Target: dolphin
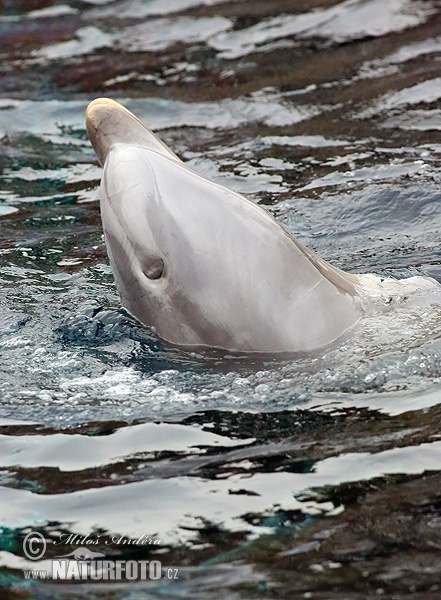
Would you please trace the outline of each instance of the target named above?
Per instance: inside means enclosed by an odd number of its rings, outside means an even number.
[[[89,104],[86,113],[87,133],[103,168],[100,190],[100,206],[106,246],[122,304],[128,312],[166,341],[179,346],[195,348],[208,347],[234,352],[287,353],[307,352],[327,346],[350,332],[366,312],[409,294],[426,290],[438,284],[433,279],[418,276],[399,281],[370,274],[351,274],[334,267],[297,241],[264,209],[241,195],[205,178],[188,167],[144,124],[121,104],[107,98],[98,98]]]

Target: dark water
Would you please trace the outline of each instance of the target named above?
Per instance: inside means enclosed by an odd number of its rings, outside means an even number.
[[[441,591],[441,302],[433,297],[389,308],[381,317],[369,316],[351,338],[318,354],[293,361],[193,354],[169,348],[121,311],[104,247],[97,198],[100,169],[85,133],[84,112],[89,101],[104,94],[122,102],[146,122],[195,170],[246,195],[268,208],[300,240],[343,269],[402,277],[421,273],[441,280],[439,241],[441,226],[441,4],[430,0],[263,1],[167,0],[3,0],[0,4],[0,480],[0,584],[5,598],[58,598],[71,597],[231,599],[438,599]],[[23,568],[49,568],[50,559],[85,545],[68,541],[68,534],[88,535],[107,558],[154,560],[179,569],[179,579],[144,582],[58,584],[24,580]],[[25,559],[22,541],[32,529],[47,539],[47,552],[40,562]],[[115,540],[144,536],[161,543],[129,546]]]

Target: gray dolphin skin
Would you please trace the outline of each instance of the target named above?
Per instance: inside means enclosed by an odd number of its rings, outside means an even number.
[[[401,281],[380,278],[374,275],[357,275],[346,273],[330,265],[297,241],[265,210],[242,196],[204,178],[190,169],[147,127],[123,106],[111,99],[99,98],[90,103],[86,112],[87,132],[103,169],[101,185],[101,212],[106,246],[123,307],[143,324],[151,328],[163,339],[179,346],[216,348],[229,351],[270,353],[310,351],[330,344],[352,329],[368,308],[372,299],[401,295],[430,288],[439,284],[429,278],[414,277]]]

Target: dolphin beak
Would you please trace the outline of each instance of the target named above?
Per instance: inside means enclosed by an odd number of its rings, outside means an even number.
[[[98,98],[90,103],[86,111],[86,125],[88,136],[102,166],[104,165],[107,155],[116,144],[124,144],[146,148],[153,150],[181,162],[179,158],[155,134],[127,109],[117,102],[107,98]]]

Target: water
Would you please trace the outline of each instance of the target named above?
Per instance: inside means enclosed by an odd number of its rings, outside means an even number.
[[[437,1],[390,1],[224,2],[220,0],[93,0],[57,2],[7,0],[0,4],[0,410],[1,584],[4,597],[191,598],[346,598],[439,598],[440,498],[441,303],[436,292],[382,306],[380,315],[370,314],[350,337],[313,355],[293,357],[245,357],[172,349],[121,310],[104,246],[96,192],[101,172],[85,133],[84,112],[89,101],[104,94],[120,101],[150,125],[194,170],[255,200],[272,212],[299,240],[342,269],[400,277],[423,274],[441,281],[439,260],[441,144],[440,11]],[[93,549],[115,559],[160,559],[165,568],[179,568],[179,580],[65,585],[23,579],[23,568],[50,569],[50,559],[86,545],[69,534],[95,539]],[[46,555],[35,563],[24,557],[22,541],[30,530],[40,531],[48,542]],[[131,545],[122,541],[143,536],[159,543]]]

